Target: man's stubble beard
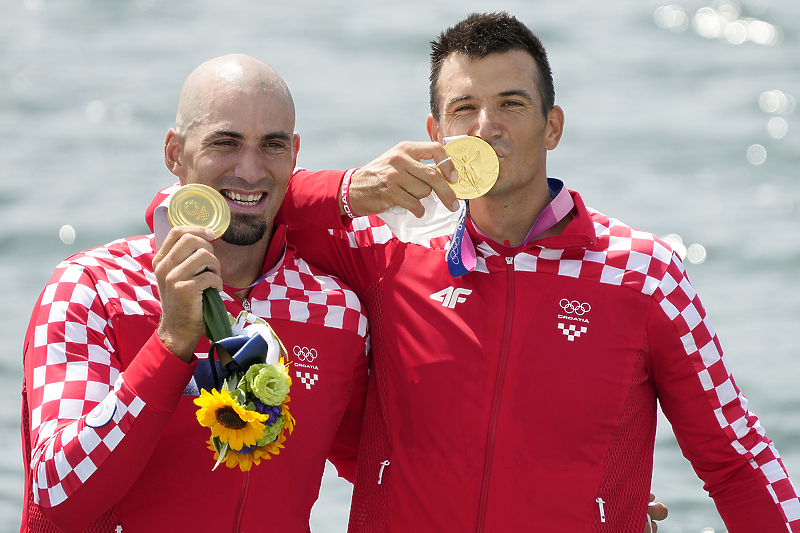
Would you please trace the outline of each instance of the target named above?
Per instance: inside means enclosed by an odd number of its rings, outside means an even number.
[[[242,246],[249,246],[257,243],[264,238],[268,228],[267,221],[262,218],[252,215],[232,214],[229,227],[221,237],[222,241],[233,245]]]

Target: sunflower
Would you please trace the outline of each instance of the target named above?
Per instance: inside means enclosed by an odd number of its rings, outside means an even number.
[[[274,442],[269,445],[260,447],[254,446],[243,446],[241,450],[237,451],[232,450],[228,451],[224,460],[227,468],[233,468],[238,465],[241,471],[245,472],[250,470],[253,464],[260,465],[262,458],[267,460],[271,459],[270,453],[279,453],[273,448]],[[219,454],[214,446],[213,439],[209,439],[207,442],[209,449],[215,452],[214,459],[219,460]]]
[[[222,443],[226,443],[234,450],[241,450],[244,445],[253,446],[262,435],[265,427],[262,422],[266,420],[267,416],[257,412],[247,410],[232,398],[227,390],[223,388],[221,392],[213,389],[212,394],[205,390],[201,390],[201,396],[193,401],[201,408],[197,412],[197,419],[202,426],[212,428],[212,437],[218,437]]]

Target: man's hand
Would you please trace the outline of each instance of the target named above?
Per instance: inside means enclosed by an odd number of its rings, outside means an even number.
[[[432,142],[403,142],[353,173],[349,190],[350,205],[354,213],[360,216],[382,213],[395,205],[407,209],[419,218],[425,215],[425,211],[419,200],[428,196],[433,190],[445,206],[454,211],[458,209],[457,197],[442,175],[447,176],[449,181],[455,182],[457,178],[455,168],[451,161],[447,160],[448,156],[442,145]],[[433,166],[420,161],[432,160],[439,165],[440,172]]]
[[[211,243],[215,236],[213,232],[205,228],[182,226],[171,230],[153,261],[153,265],[158,284],[159,295],[162,307],[162,313],[157,332],[164,345],[173,353],[186,362],[190,360],[197,343],[204,332],[204,325],[202,307],[202,291],[211,286],[222,290],[222,281],[220,277],[220,263],[214,255]]]
[[[652,492],[650,495],[648,509],[648,518],[644,533],[656,533],[658,529],[658,525],[653,521],[660,521],[665,519],[668,514],[668,509],[663,503],[655,501],[655,496]]]

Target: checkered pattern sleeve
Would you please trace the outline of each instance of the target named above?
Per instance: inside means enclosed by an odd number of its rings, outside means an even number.
[[[80,254],[58,266],[32,316],[32,327],[26,340],[25,369],[28,394],[31,460],[29,467],[34,501],[45,509],[53,508],[52,522],[69,524],[73,528],[76,520],[88,520],[101,514],[122,495],[138,476],[191,375],[193,366],[183,363],[166,349],[154,333],[145,343],[132,363],[123,370],[119,357],[119,340],[113,326],[116,315],[145,314],[145,308],[160,309],[146,272],[130,255],[115,254],[110,248],[102,248],[98,255]],[[123,243],[129,253],[136,243]]]
[[[654,303],[648,329],[648,338],[653,376],[662,408],[672,425],[683,452],[705,484],[730,532],[775,531],[800,532],[800,502],[777,451],[755,415],[749,409],[747,400],[738,388],[726,364],[719,341],[696,292],[693,288],[680,261],[674,256],[653,295]]]

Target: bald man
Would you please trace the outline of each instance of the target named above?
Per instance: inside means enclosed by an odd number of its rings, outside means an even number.
[[[299,143],[291,94],[280,76],[266,64],[249,56],[233,55],[207,61],[190,74],[181,93],[175,128],[168,131],[164,146],[166,165],[182,184],[202,183],[222,192],[231,210],[231,226],[219,240],[206,228],[173,227],[157,250],[155,235],[129,237],[72,256],[58,266],[35,307],[25,341],[22,430],[27,465],[22,531],[114,532],[165,531],[308,531],[309,512],[317,497],[326,455],[336,462],[342,474],[353,479],[356,444],[343,436],[358,436],[366,379],[366,319],[356,296],[338,280],[307,265],[285,240],[285,228],[273,223],[295,164]],[[222,465],[213,472],[214,452],[208,449],[209,429],[198,425],[194,400],[200,394],[193,376],[210,344],[203,336],[202,291],[210,286],[219,290],[235,329],[267,320],[288,350],[292,377],[291,408],[298,425],[278,455],[246,472]]]

